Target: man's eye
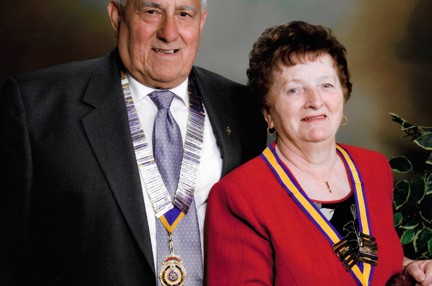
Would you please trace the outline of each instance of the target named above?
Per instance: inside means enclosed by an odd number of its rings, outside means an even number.
[[[180,15],[182,17],[191,17],[191,15],[189,13],[185,12],[181,12]]]
[[[329,88],[333,87],[333,85],[329,83],[325,83],[327,84],[323,84],[324,89],[325,88]]]

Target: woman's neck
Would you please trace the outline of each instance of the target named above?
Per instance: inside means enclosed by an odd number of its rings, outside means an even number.
[[[345,168],[343,163],[336,152],[336,142],[324,143],[302,144],[301,146],[290,143],[286,144],[282,141],[276,141],[276,152],[284,164],[288,167],[302,187],[306,194],[312,199],[320,200],[324,201],[340,199],[347,195],[350,189],[349,182],[346,176]]]
[[[308,171],[312,168],[317,171],[321,169],[328,170],[329,166],[333,166],[338,157],[336,150],[336,141],[327,142],[309,143],[296,144],[290,141],[276,140],[276,150],[278,154],[282,159],[282,161],[287,160],[292,164],[304,170],[308,170]]]

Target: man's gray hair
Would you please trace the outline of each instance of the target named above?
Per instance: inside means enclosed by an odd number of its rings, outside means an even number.
[[[123,8],[125,6],[126,2],[126,0],[115,0],[115,1],[119,6]],[[207,9],[207,0],[201,0],[201,10],[203,10]]]

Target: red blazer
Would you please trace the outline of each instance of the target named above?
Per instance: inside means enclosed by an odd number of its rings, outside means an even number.
[[[262,158],[256,157],[227,175],[213,187],[208,201],[205,230],[206,264],[207,286],[240,285],[356,285],[356,281],[350,273],[346,271],[324,236],[284,190]],[[378,266],[373,268],[372,285],[384,285],[391,276],[402,269],[403,253],[399,238],[393,226],[392,200],[393,178],[387,159],[381,154],[356,147],[341,145],[348,151],[359,170],[364,184],[371,228],[378,245]]]

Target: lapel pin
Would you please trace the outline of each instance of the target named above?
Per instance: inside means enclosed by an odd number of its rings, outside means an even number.
[[[230,127],[229,126],[226,128],[226,132],[228,136],[230,136],[232,131]]]

